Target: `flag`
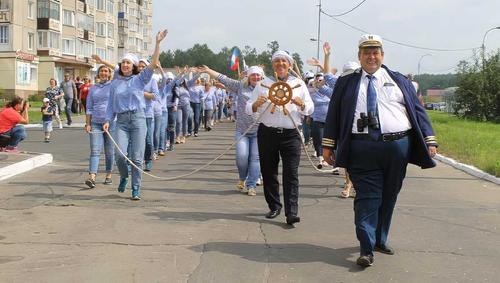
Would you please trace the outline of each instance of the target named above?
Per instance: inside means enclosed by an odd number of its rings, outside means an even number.
[[[239,62],[241,55],[241,54],[238,48],[237,47],[233,47],[233,49],[231,55],[229,67],[232,71],[238,71],[239,66]]]

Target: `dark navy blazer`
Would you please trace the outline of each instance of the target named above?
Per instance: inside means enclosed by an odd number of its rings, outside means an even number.
[[[325,122],[323,143],[323,147],[337,148],[335,166],[339,167],[348,168],[349,154],[350,149],[352,128],[362,71],[359,69],[350,74],[340,77],[336,83]],[[411,140],[409,162],[418,166],[424,169],[437,166],[428,153],[428,147],[426,141],[431,144],[435,144],[435,139],[432,127],[429,119],[423,107],[417,97],[416,92],[412,84],[404,75],[390,70],[384,65],[382,65],[401,90],[403,94],[408,117],[413,129],[413,134],[409,136]]]

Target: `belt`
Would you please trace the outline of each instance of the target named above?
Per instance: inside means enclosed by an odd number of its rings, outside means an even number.
[[[382,142],[395,141],[401,139],[407,136],[411,133],[411,129],[406,131],[398,132],[381,134],[377,140],[375,140],[367,134],[351,134],[351,140],[355,140],[374,141],[384,141]]]
[[[259,129],[260,131],[261,129],[263,130],[274,133],[279,134],[286,134],[294,132],[296,132],[296,129],[291,129],[279,127],[268,127],[263,124],[260,124]]]

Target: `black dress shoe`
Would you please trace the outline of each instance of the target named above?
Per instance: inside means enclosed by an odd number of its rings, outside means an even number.
[[[375,247],[375,251],[386,254],[390,255],[394,255],[394,249],[388,245],[386,244],[384,245],[376,245]]]
[[[286,223],[289,225],[294,225],[292,224],[296,223],[300,222],[300,217],[296,216],[297,215],[293,215],[291,216],[287,216],[286,219]]]
[[[281,214],[281,209],[277,209],[279,210],[272,210],[268,212],[265,216],[266,218],[271,219],[272,219],[276,217]]]
[[[357,259],[356,264],[360,266],[365,268],[373,265],[374,259],[373,255],[364,255],[362,256],[361,256]]]

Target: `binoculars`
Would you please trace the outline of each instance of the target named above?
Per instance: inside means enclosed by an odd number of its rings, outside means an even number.
[[[379,123],[378,116],[374,113],[376,112],[368,112],[368,116],[367,117],[366,113],[362,112],[361,114],[360,112],[360,117],[357,121],[357,131],[359,132],[363,132],[365,127],[369,127],[372,129],[379,129]]]

